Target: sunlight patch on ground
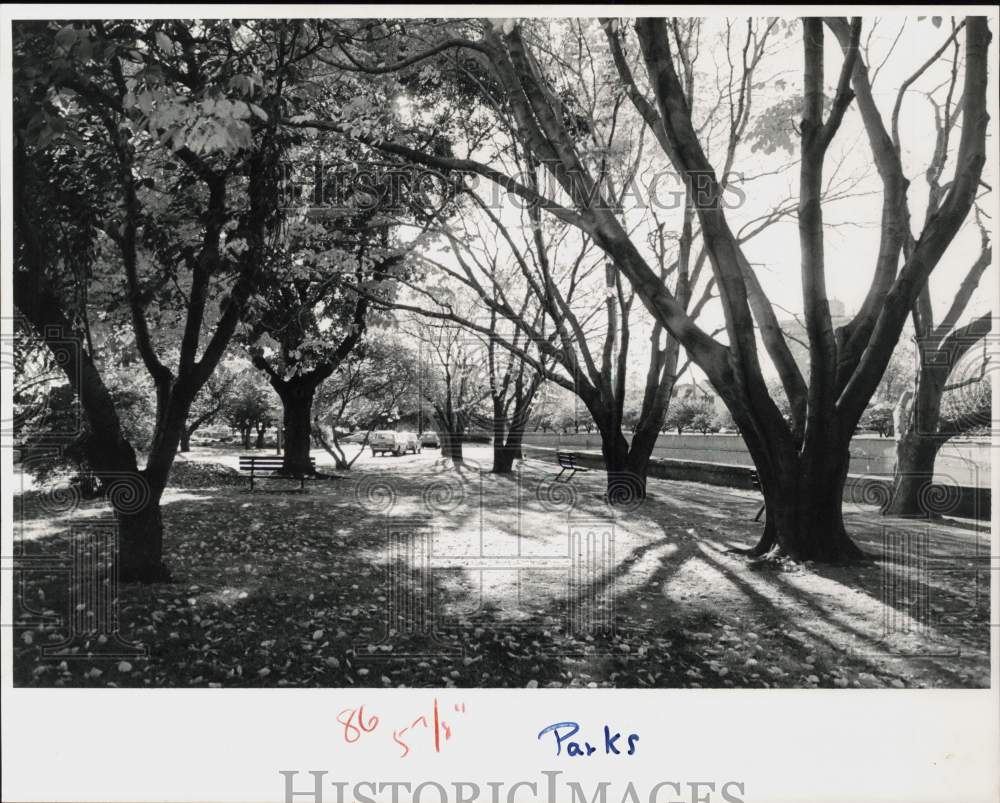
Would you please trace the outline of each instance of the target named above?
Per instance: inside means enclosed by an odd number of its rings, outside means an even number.
[[[225,587],[212,591],[202,592],[198,599],[200,604],[213,604],[230,607],[249,597],[250,591],[244,587]]]
[[[720,600],[732,604],[735,600],[746,599],[746,594],[722,571],[696,556],[691,556],[685,560],[662,585],[661,591],[665,599],[676,605],[710,608],[714,610]]]

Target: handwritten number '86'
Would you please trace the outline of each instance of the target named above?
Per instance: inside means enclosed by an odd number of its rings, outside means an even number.
[[[344,728],[344,738],[346,742],[351,743],[358,741],[363,733],[371,733],[378,725],[380,720],[377,715],[372,715],[366,719],[364,712],[364,705],[357,709],[344,709],[338,715],[337,720]]]

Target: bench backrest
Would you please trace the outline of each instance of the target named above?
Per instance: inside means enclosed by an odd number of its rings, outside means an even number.
[[[239,456],[239,466],[240,470],[260,469],[267,470],[277,470],[283,467],[284,461],[282,456],[258,456],[254,455],[246,456]],[[315,458],[310,457],[309,461],[311,466],[315,467]]]
[[[566,452],[557,452],[557,459],[560,466],[571,468],[576,468],[576,456],[574,453]]]

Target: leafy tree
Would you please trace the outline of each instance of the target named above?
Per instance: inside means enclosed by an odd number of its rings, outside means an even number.
[[[410,205],[411,198],[399,192],[386,196],[385,203],[392,213],[360,193],[344,193],[337,200],[348,208],[336,210],[317,208],[315,216],[307,214],[286,229],[277,263],[248,307],[249,345],[254,365],[264,371],[282,402],[285,443],[283,471],[296,475],[313,471],[309,458],[313,402],[317,389],[362,342],[371,311],[371,300],[384,302],[393,292],[393,280],[410,269],[408,257],[416,242],[404,240],[399,233],[402,212],[398,207]],[[416,208],[412,218],[432,219],[434,212]]]
[[[91,457],[95,435],[87,417],[81,414],[79,399],[72,385],[64,381],[49,383],[39,396],[35,396],[30,407],[22,410],[14,421],[20,457],[26,469],[42,482],[69,473],[71,480],[89,496],[102,492],[108,486],[96,472]],[[149,382],[143,375],[127,369],[106,371],[105,380],[111,401],[118,412],[124,437],[139,450],[148,449],[152,438],[155,411],[151,402]]]
[[[633,432],[640,419],[640,409],[634,406],[629,406],[624,411],[622,419],[623,427]]]
[[[263,435],[272,424],[274,419],[274,395],[264,383],[258,379],[254,381],[244,381],[233,394],[227,396],[222,412],[223,417],[232,428],[240,434],[243,448],[250,449],[252,433],[257,432],[256,448],[263,447]]]
[[[715,428],[714,421],[714,411],[711,405],[703,405],[693,415],[690,422],[690,427],[704,435],[707,434]]]
[[[316,390],[363,339],[369,300],[346,289],[330,277],[337,272],[329,268],[330,253],[338,253],[336,246],[320,250],[291,248],[283,265],[270,276],[252,308],[255,319],[252,330],[250,351],[254,365],[263,371],[280,399],[283,411],[282,420],[285,437],[283,471],[295,475],[313,472],[310,460],[312,407]],[[359,255],[354,272],[360,281],[366,274]]]
[[[211,375],[225,351],[268,256],[268,234],[279,225],[278,166],[289,135],[275,125],[281,113],[294,107],[287,96],[292,77],[315,44],[298,21],[116,21],[75,23],[19,22],[14,29],[15,305],[52,349],[78,344],[62,367],[85,413],[92,436],[86,444],[88,461],[99,479],[131,478],[135,488],[127,506],[117,506],[120,579],[150,582],[170,579],[163,557],[160,500],[195,396]],[[136,453],[101,367],[93,330],[112,322],[125,324],[156,392],[155,424],[144,469],[139,470]],[[172,366],[164,361],[164,353],[179,344]]]
[[[705,435],[713,426],[714,408],[709,400],[691,397],[674,400],[669,407],[665,421],[665,427],[676,430],[678,435],[682,434],[685,429],[698,431]]]

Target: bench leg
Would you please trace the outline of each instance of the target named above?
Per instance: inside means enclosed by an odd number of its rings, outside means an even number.
[[[765,511],[766,505],[765,503],[762,503],[755,516],[754,519],[755,522],[759,522],[761,517]]]
[[[554,480],[554,482],[560,482],[563,475],[567,469],[566,468],[562,468],[557,476]]]
[[[251,468],[250,479],[250,492],[253,493],[254,489],[254,472],[253,468]]]

